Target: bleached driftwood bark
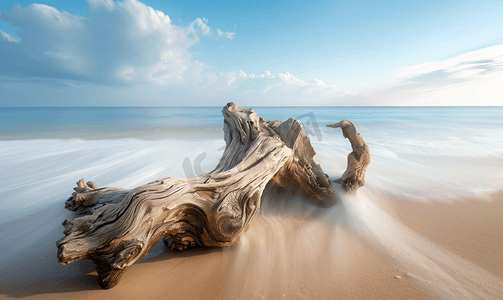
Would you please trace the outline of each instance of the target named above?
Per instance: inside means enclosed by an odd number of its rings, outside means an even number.
[[[327,206],[335,202],[335,195],[329,178],[313,160],[315,153],[308,138],[303,133],[302,125],[298,120],[290,119],[282,123],[278,121],[269,122],[257,116],[253,110],[241,108],[229,103],[223,110],[226,148],[219,163],[213,171],[197,177],[186,178],[166,177],[131,190],[115,188],[99,188],[92,182],[79,181],[72,196],[66,201],[66,208],[84,215],[79,218],[64,220],[65,237],[57,242],[59,262],[63,265],[83,259],[91,259],[96,265],[100,285],[104,288],[111,288],[118,283],[123,272],[144,255],[162,237],[171,249],[181,250],[198,245],[209,247],[221,247],[234,244],[259,210],[263,191],[270,181],[269,189],[296,187],[309,199],[322,206]]]
[[[352,192],[365,185],[365,179],[366,169],[371,160],[370,151],[354,124],[348,120],[343,120],[337,123],[327,125],[327,127],[336,128],[341,127],[344,137],[349,139],[353,150],[348,156],[347,168],[342,177],[333,181],[341,184],[345,190]]]

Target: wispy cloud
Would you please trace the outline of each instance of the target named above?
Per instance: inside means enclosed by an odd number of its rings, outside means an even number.
[[[408,85],[422,86],[433,85],[445,85],[476,80],[480,79],[481,77],[494,75],[496,73],[503,71],[503,44],[472,51],[452,58],[439,61],[425,63],[420,65],[412,66],[403,70],[399,75],[402,80],[401,84]]]
[[[2,36],[2,38],[8,42],[15,43],[19,43],[21,40],[21,38],[12,36],[0,29],[0,36]]]
[[[384,104],[417,105],[503,105],[503,44],[493,46],[469,52],[450,58],[408,67],[399,72],[397,84],[372,101],[382,101],[386,99]]]
[[[322,94],[326,96],[335,95],[339,92],[338,86],[330,85],[318,79],[314,78],[313,80],[307,81],[302,80],[294,76],[288,72],[284,73],[272,73],[268,71],[257,75],[252,73],[248,74],[240,70],[239,72],[220,73],[221,86],[229,86],[239,90],[245,91],[256,90],[263,94],[274,92],[289,93],[300,93],[305,95]]]
[[[217,29],[217,35],[218,33],[217,39],[221,37],[228,38],[226,39],[231,39],[231,41],[234,37],[235,33],[227,31],[228,32],[223,32],[219,29]]]

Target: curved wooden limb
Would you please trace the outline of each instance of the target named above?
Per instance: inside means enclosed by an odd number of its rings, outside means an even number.
[[[284,193],[285,189],[288,190],[288,195],[297,195],[308,201],[321,207],[328,207],[334,204],[336,200],[336,195],[332,188],[332,184],[328,175],[324,173],[320,165],[313,160],[316,153],[311,144],[309,138],[303,134],[302,123],[297,120],[291,118],[280,124],[275,130],[288,147],[292,148],[294,152],[293,158],[286,163],[272,179],[267,188],[266,193]]]
[[[365,179],[366,169],[371,160],[370,150],[364,141],[354,124],[348,120],[343,120],[337,123],[327,125],[327,127],[336,128],[341,127],[344,137],[349,139],[353,150],[348,156],[347,168],[342,177],[333,181],[336,183],[340,183],[344,189],[351,192],[355,192],[360,187],[365,185]]]
[[[147,184],[129,192],[121,202],[116,204],[108,204],[97,210],[92,214],[75,219],[66,220],[63,224],[65,228],[65,237],[57,242],[59,262],[64,265],[76,261],[84,259],[91,259],[96,264],[100,285],[104,288],[111,288],[118,283],[123,272],[146,253],[162,237],[167,235],[174,236],[178,234],[186,236],[191,232],[202,234],[204,218],[197,218],[193,216],[201,216],[200,210],[205,207],[197,207],[198,200],[197,196],[191,195],[187,180],[167,177]],[[194,244],[200,241],[192,239]]]
[[[126,195],[129,191],[121,188],[103,188],[99,189],[95,183],[90,181],[86,182],[84,179],[80,179],[77,183],[77,187],[74,188],[75,192],[73,192],[71,196],[65,203],[65,208],[71,211],[75,211],[80,215],[88,215],[93,213],[98,209],[105,205],[110,204],[117,203],[123,200]]]
[[[258,117],[252,109],[245,109],[230,103],[223,110],[226,148],[220,161],[212,172],[196,177],[186,178],[166,177],[131,190],[112,188],[97,189],[96,184],[80,180],[75,192],[67,202],[67,208],[89,214],[79,218],[64,220],[65,237],[57,242],[59,263],[65,264],[84,259],[92,259],[96,266],[102,288],[110,288],[116,285],[124,271],[146,254],[162,236],[171,249],[181,250],[198,245],[209,247],[222,247],[234,244],[248,227],[253,216],[259,211],[263,192],[272,178],[279,186],[300,188],[321,205],[328,205],[336,200],[330,181],[313,159],[315,153],[307,137],[303,135],[301,123],[293,118],[285,122],[268,122]]]

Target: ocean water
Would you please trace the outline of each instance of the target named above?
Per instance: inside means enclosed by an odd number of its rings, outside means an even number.
[[[221,107],[119,107],[115,108],[0,108],[0,224],[26,215],[50,203],[60,202],[69,195],[75,182],[82,178],[94,181],[100,186],[118,186],[128,188],[165,176],[191,176],[210,171],[218,162],[224,148]],[[372,161],[367,170],[367,189],[418,199],[425,198],[448,198],[473,195],[500,189],[503,185],[503,107],[255,107],[256,113],[267,120],[285,120],[293,116],[303,122],[305,134],[309,136],[317,153],[315,159],[329,176],[336,180],[346,169],[346,156],[352,151],[349,142],[343,138],[340,129],[326,128],[328,124],[348,119],[354,122],[371,151]]]
[[[216,166],[224,149],[221,107],[120,107],[116,108],[0,108],[0,224],[0,276],[0,281],[9,282],[41,278],[55,269],[61,280],[93,268],[88,264],[73,264],[63,267],[54,262],[56,253],[55,241],[63,236],[61,221],[75,216],[64,209],[64,201],[70,196],[77,181],[82,178],[93,181],[100,187],[111,186],[132,188],[165,176],[194,176],[210,171]],[[403,229],[377,208],[367,217],[373,192],[393,194],[409,201],[425,201],[432,198],[455,202],[460,197],[479,196],[503,188],[503,107],[254,107],[257,114],[267,120],[285,120],[293,116],[303,122],[305,134],[309,136],[316,152],[315,160],[332,179],[339,178],[346,168],[346,157],[352,151],[349,141],[344,139],[340,129],[326,128],[327,124],[349,119],[355,124],[371,150],[372,160],[367,169],[366,186],[358,191],[358,199],[343,207],[345,221],[365,230],[384,245],[390,242],[389,232],[395,232],[405,250],[420,244],[423,250],[416,257],[426,258],[440,251],[415,237],[404,233]],[[31,262],[36,265],[29,272],[16,268],[16,263],[35,253],[46,253]],[[430,265],[421,265],[422,274],[435,268]],[[51,268],[46,264],[36,267],[38,260],[49,260]],[[434,275],[441,279],[444,274],[439,269]],[[463,265],[454,259],[449,266]],[[468,279],[458,279],[459,287]],[[447,290],[440,295],[453,296]],[[367,203],[362,209],[357,203]]]
[[[139,133],[138,138],[144,134],[161,130],[208,128],[221,128],[223,120],[220,107],[59,107],[20,108],[0,107],[0,140],[13,140],[46,137],[58,139],[64,137],[92,139],[95,133],[119,132],[126,136],[128,131]],[[458,132],[451,127],[467,130],[465,137],[473,134],[470,128],[476,130],[489,128],[493,130],[501,129],[503,123],[502,119],[503,107],[314,107],[304,106],[302,107],[253,107],[257,114],[267,120],[286,120],[291,117],[313,124],[317,122],[321,126],[343,119],[349,119],[360,127],[365,126],[392,133],[409,133],[435,127],[441,134],[443,129],[448,130],[445,134],[449,135]],[[151,137],[159,140],[163,136]],[[399,127],[405,127],[401,131]]]

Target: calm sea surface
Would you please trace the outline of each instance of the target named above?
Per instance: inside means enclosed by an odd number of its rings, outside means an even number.
[[[99,138],[144,137],[156,139],[155,132],[164,132],[156,138],[169,137],[169,131],[178,132],[182,131],[190,136],[190,130],[217,128],[221,128],[223,120],[220,107],[51,107],[47,108],[0,108],[0,140],[48,138],[83,138],[88,139]],[[418,126],[425,129],[430,126],[442,128],[480,128],[503,129],[503,107],[254,107],[257,114],[267,120],[284,120],[294,117],[311,126],[322,126],[348,118],[360,127],[396,130],[399,126],[406,130]]]

